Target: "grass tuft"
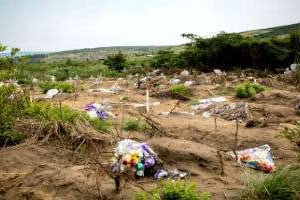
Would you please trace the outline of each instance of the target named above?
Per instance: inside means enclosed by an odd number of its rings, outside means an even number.
[[[300,198],[300,165],[287,165],[289,166],[282,167],[273,173],[267,175],[263,175],[259,177],[253,176],[255,177],[248,177],[246,180],[246,189],[242,190],[240,199],[249,200],[273,200],[277,199],[291,200],[295,200]]]

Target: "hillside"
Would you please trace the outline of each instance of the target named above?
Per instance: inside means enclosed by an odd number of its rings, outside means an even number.
[[[75,60],[94,60],[105,59],[109,55],[114,54],[120,51],[127,55],[130,58],[136,59],[137,58],[145,59],[149,55],[155,54],[158,51],[164,49],[170,49],[176,52],[183,51],[183,45],[172,46],[117,46],[109,47],[89,48],[57,52],[46,54],[48,55],[31,56],[36,59],[41,59],[46,62],[59,61],[68,60],[66,59]],[[300,30],[300,23],[296,23],[298,24],[293,24],[289,25],[273,27],[269,28],[253,30],[242,32],[240,34],[247,37],[254,37],[258,39],[266,39],[273,36],[282,38],[288,36],[289,33]]]
[[[253,30],[242,32],[241,31],[241,35],[249,37],[265,38],[274,37],[272,36],[279,37],[286,37],[289,33],[300,30],[300,23],[295,23],[297,24],[294,24],[282,26],[273,27],[269,28]]]
[[[130,57],[141,56],[145,56],[154,54],[158,51],[162,49],[171,48],[175,46],[114,46],[112,47],[105,47],[93,48],[89,48],[74,50],[57,52],[49,54],[48,55],[44,60],[47,61],[54,61],[52,60],[58,61],[70,59],[73,60],[87,60],[85,59],[94,60],[105,59],[108,55],[115,54],[119,52],[120,51]]]

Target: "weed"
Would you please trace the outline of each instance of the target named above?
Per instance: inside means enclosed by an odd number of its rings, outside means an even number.
[[[95,129],[101,132],[108,132],[112,124],[111,122],[106,120],[107,121],[96,119],[90,119],[90,117],[84,113],[74,110],[73,110],[68,107],[64,106],[60,108],[56,106],[52,106],[51,104],[47,103],[43,103],[39,102],[41,103],[31,103],[25,110],[25,116],[38,119],[38,120],[45,121],[58,121],[66,123],[73,123],[74,119],[76,119],[83,122],[87,122],[91,124]]]
[[[40,81],[39,86],[42,90],[43,93],[45,93],[49,90],[54,88],[60,90],[65,93],[72,93],[74,90],[73,85],[69,83],[61,82],[53,82],[55,83],[49,82],[41,82]]]
[[[104,120],[96,119],[91,120],[89,119],[90,124],[97,130],[101,132],[109,132],[112,126],[112,122],[108,120]]]
[[[237,85],[235,89],[236,95],[239,98],[246,98],[254,96],[258,93],[259,93],[265,90],[265,87],[262,86],[258,84],[254,84],[249,82],[245,82],[245,83]]]
[[[124,130],[129,131],[147,131],[145,130],[150,129],[150,127],[147,123],[136,118],[131,118],[129,119],[124,123],[123,128]]]
[[[210,200],[211,198],[210,194],[205,192],[200,193],[196,191],[196,185],[193,183],[185,181],[178,181],[174,182],[170,181],[165,181],[161,183],[156,187],[156,188],[151,191],[147,193],[145,192],[141,192],[137,193],[136,198],[136,200]]]
[[[246,180],[246,189],[242,190],[241,199],[258,200],[272,200],[277,199],[292,200],[299,199],[300,191],[300,175],[299,177],[300,169],[300,165],[287,165],[289,166],[282,167],[273,173],[259,177],[248,177]]]
[[[183,95],[181,96],[186,96],[190,94],[191,92],[191,90],[187,87],[182,84],[178,84],[180,85],[175,85],[171,87],[170,92],[171,90],[171,93],[176,94]]]
[[[285,138],[289,140],[294,143],[300,147],[300,121],[298,121],[295,128],[289,128],[285,127],[280,133],[280,136]]]
[[[29,103],[29,98],[20,93],[16,87],[12,86],[0,86],[0,108],[1,106],[0,113],[0,145],[4,145],[5,144],[9,145],[18,143],[24,138],[22,134],[12,131],[12,127],[17,119],[21,116],[25,108]]]

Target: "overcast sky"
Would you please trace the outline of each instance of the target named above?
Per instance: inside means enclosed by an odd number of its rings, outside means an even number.
[[[163,45],[180,44],[186,42],[179,36],[183,33],[194,33],[206,37],[216,34],[221,31],[232,32],[238,32],[253,29],[263,28],[300,22],[300,0],[0,0],[0,43],[10,46],[19,47],[24,51],[32,50],[51,51],[108,46],[141,45]]]

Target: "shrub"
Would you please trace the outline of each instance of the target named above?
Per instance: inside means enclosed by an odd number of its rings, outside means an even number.
[[[102,120],[96,119],[90,120],[89,118],[89,121],[93,127],[97,130],[101,132],[109,132],[112,125],[112,122],[108,120]]]
[[[76,119],[83,122],[87,122],[91,124],[95,129],[101,132],[108,132],[110,127],[112,125],[110,121],[105,121],[97,119],[90,119],[90,117],[84,113],[74,110],[68,107],[64,106],[60,109],[59,107],[55,106],[53,106],[49,103],[43,103],[39,102],[41,103],[32,103],[25,109],[24,114],[25,116],[35,118],[42,121],[59,121],[65,123],[73,123],[74,119]]]
[[[32,82],[30,80],[26,79],[19,79],[17,83],[21,85],[28,85]]]
[[[280,136],[285,138],[289,140],[294,143],[300,147],[300,121],[298,121],[295,128],[289,128],[285,127],[280,133]]]
[[[129,131],[145,131],[150,128],[148,124],[145,122],[138,120],[140,119],[135,118],[131,118],[129,119],[124,123],[123,128],[124,130]]]
[[[56,70],[55,69],[54,73],[51,74],[54,75],[57,81],[63,81],[67,80],[70,76],[69,71],[67,68],[60,68]]]
[[[53,82],[55,83],[49,82],[41,82],[40,81],[39,86],[42,90],[43,93],[45,93],[49,90],[54,88],[60,90],[65,93],[69,93],[73,92],[74,89],[72,84],[63,82]]]
[[[299,177],[300,169],[300,165],[290,165],[283,167],[279,168],[278,170],[271,174],[261,176],[260,178],[256,177],[248,178],[246,181],[246,188],[242,192],[241,199],[258,200],[270,200],[277,199],[292,200],[299,199],[300,193],[300,175]]]
[[[50,121],[54,121],[73,122],[71,121],[75,118],[82,120],[88,119],[83,115],[85,114],[71,109],[68,107],[64,106],[63,105],[61,109],[57,106],[53,106],[49,103],[45,102],[39,102],[37,103],[31,103],[25,110],[24,115],[30,117],[35,118],[41,120]]]
[[[16,132],[10,129],[6,130],[4,132],[0,133],[0,142],[1,146],[6,145],[4,144],[9,145],[15,145],[19,143],[24,139],[25,139],[25,135],[19,132]]]
[[[245,83],[237,85],[235,89],[236,95],[239,98],[246,98],[251,97],[265,90],[266,89],[262,86],[261,85],[248,82],[245,82]]]
[[[176,94],[183,95],[181,96],[186,96],[190,94],[191,93],[190,89],[182,84],[178,84],[180,85],[175,85],[171,87],[170,91],[172,92],[170,93]]]
[[[136,196],[136,200],[209,200],[211,199],[210,194],[204,192],[200,193],[196,191],[196,185],[193,183],[185,181],[180,181],[180,180],[175,182],[169,181],[165,181],[161,183],[154,189],[148,193],[144,192],[138,192]]]
[[[18,89],[16,87],[12,86],[0,86],[0,108],[1,106],[0,113],[0,145],[4,145],[5,143],[8,145],[19,143],[24,137],[21,133],[13,132],[12,127],[17,119],[21,116],[25,108],[29,103],[29,98],[20,93],[18,93]]]
[[[126,57],[122,52],[118,52],[118,54],[113,55],[109,55],[105,61],[104,64],[108,66],[110,67],[108,68],[118,71],[122,71],[127,65],[127,61]]]

